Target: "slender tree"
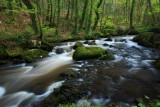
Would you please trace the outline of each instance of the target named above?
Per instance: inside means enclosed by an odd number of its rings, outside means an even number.
[[[36,19],[36,15],[35,12],[29,12],[31,21],[32,23],[33,30],[35,31],[35,34],[38,34],[39,32]],[[34,6],[31,4],[30,0],[22,0],[22,1],[30,11],[31,11],[35,10]]]

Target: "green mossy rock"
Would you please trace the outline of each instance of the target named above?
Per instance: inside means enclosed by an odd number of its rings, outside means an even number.
[[[76,60],[90,59],[95,58],[99,58],[102,54],[106,54],[105,50],[99,47],[81,47],[77,48],[73,54],[73,59]]]
[[[42,42],[41,45],[41,49],[49,52],[52,51],[53,47],[54,46],[52,46],[46,42]]]
[[[77,49],[79,47],[83,47],[84,46],[83,43],[79,42],[75,42],[77,43],[73,46],[73,49]]]
[[[21,57],[22,52],[23,54],[23,49],[22,48],[18,48],[18,47],[14,49],[9,50],[11,49],[7,49],[6,51],[9,57],[12,58],[17,58]]]
[[[32,50],[28,50],[23,53],[22,54],[22,58],[27,62],[32,62],[36,61],[36,59],[48,56],[48,52],[40,49],[30,49]]]
[[[159,58],[155,60],[154,64],[156,67],[156,68],[160,69],[160,58]]]
[[[133,41],[138,42],[139,45],[141,45],[149,47],[153,46],[152,39],[152,38],[154,35],[154,33],[152,32],[145,32],[137,36],[133,39]]]

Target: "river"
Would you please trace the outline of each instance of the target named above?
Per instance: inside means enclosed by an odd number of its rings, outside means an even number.
[[[154,59],[160,57],[160,52],[158,49],[148,48],[139,45],[131,40],[132,40],[134,36],[125,36],[123,37],[114,37],[112,41],[106,41],[106,38],[103,38],[95,40],[96,45],[91,45],[85,44],[85,46],[98,46],[108,50],[108,51],[114,55],[115,59],[111,61],[102,61],[103,64],[100,64],[99,68],[95,69],[95,68],[91,69],[91,72],[95,72],[91,76],[95,75],[95,79],[92,78],[88,80],[85,78],[77,78],[80,82],[89,81],[92,83],[91,87],[97,90],[92,93],[93,98],[93,102],[105,102],[107,99],[107,104],[109,101],[132,102],[136,98],[142,97],[144,95],[152,97],[157,97],[160,93],[160,79],[159,70],[155,69],[152,63]],[[93,66],[94,61],[98,61],[100,60],[89,61],[91,60],[77,61],[73,61],[72,57],[73,51],[72,47],[76,42],[67,42],[61,43],[56,45],[53,49],[53,51],[49,53],[49,57],[40,60],[34,63],[30,64],[23,63],[21,64],[10,64],[0,67],[0,107],[19,107],[22,103],[26,107],[31,107],[32,103],[40,101],[44,99],[52,93],[54,89],[60,87],[65,80],[57,81],[57,76],[66,69],[71,69],[77,72],[84,72],[88,66]],[[62,54],[56,54],[56,49],[63,49]],[[103,93],[108,94],[109,98],[105,99],[103,97]],[[107,46],[102,45],[107,43]]]

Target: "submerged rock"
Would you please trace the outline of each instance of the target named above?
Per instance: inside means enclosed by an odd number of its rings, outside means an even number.
[[[28,50],[22,53],[22,58],[27,62],[32,62],[36,61],[36,59],[48,56],[48,52],[40,49],[30,49],[32,50]]]
[[[95,58],[99,58],[102,54],[106,54],[105,50],[99,47],[80,47],[76,49],[76,50],[73,54],[73,59],[76,60],[90,59]]]
[[[59,54],[60,54],[64,53],[64,49],[62,48],[58,48],[57,50],[56,48],[56,53]]]

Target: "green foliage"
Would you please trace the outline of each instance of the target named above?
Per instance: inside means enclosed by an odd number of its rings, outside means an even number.
[[[105,50],[99,47],[81,47],[77,48],[73,54],[73,59],[76,60],[90,59],[93,58],[98,58],[102,55],[100,54],[105,54],[106,53]]]
[[[134,41],[138,42],[139,45],[148,46],[153,46],[152,42],[151,41],[151,40],[154,35],[154,33],[152,32],[143,32],[145,33],[141,33],[138,37],[137,35],[134,39]]]
[[[77,43],[73,46],[73,49],[77,49],[79,47],[83,47],[83,43],[79,42],[75,42]]]
[[[32,62],[36,61],[36,59],[48,56],[48,52],[40,49],[30,49],[32,50],[28,50],[22,53],[22,58],[27,62]]]
[[[160,100],[156,99],[157,100],[152,100],[148,97],[146,95],[146,101],[145,102],[143,101],[138,104],[138,106],[134,105],[131,107],[160,107]]]
[[[9,49],[6,50],[6,51],[8,55],[8,56],[12,58],[13,56],[13,58],[16,57],[21,57],[21,55],[23,52],[22,48],[20,48],[16,47],[16,48],[11,50]]]
[[[32,45],[31,41],[33,34],[34,36],[34,31],[31,29],[27,28],[26,30],[21,32],[15,35],[17,35],[16,41],[20,46],[25,47],[30,47],[28,46]]]

